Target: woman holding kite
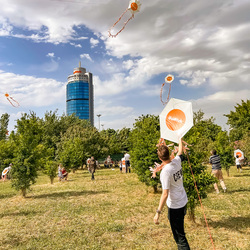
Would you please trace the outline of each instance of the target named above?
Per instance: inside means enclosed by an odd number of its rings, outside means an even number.
[[[162,193],[159,204],[156,214],[154,218],[154,223],[159,225],[159,218],[162,211],[166,203],[168,207],[168,219],[169,219],[173,235],[179,249],[189,250],[190,248],[184,232],[184,217],[186,213],[186,205],[188,201],[187,196],[185,190],[183,186],[183,181],[182,166],[181,166],[183,146],[182,145],[182,139],[180,139],[179,144],[177,156],[171,161],[169,151],[167,146],[163,144],[159,145],[157,153],[159,158],[164,165],[160,175],[160,179],[162,186]]]

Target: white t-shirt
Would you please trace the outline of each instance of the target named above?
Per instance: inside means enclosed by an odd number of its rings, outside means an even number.
[[[183,176],[182,171],[181,160],[180,156],[176,156],[170,163],[165,165],[161,172],[160,177],[161,184],[163,189],[168,189],[169,191],[168,197],[166,202],[168,207],[171,208],[181,208],[185,206],[188,201],[186,193],[183,184]]]
[[[127,153],[124,155],[125,161],[129,161],[130,159],[130,155]]]
[[[240,158],[236,158],[236,165],[241,165],[241,159]]]

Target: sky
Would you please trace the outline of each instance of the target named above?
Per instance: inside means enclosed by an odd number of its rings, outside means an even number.
[[[124,30],[114,38],[108,36],[108,31],[128,7],[129,1],[123,0],[0,0],[0,114],[10,113],[9,130],[13,130],[17,120],[22,114],[33,111],[40,117],[44,117],[45,112],[58,110],[58,116],[66,112],[66,90],[67,78],[79,64],[93,74],[95,125],[99,129],[99,122],[97,114],[101,114],[100,120],[101,128],[121,129],[126,126],[132,128],[135,121],[139,116],[149,114],[159,115],[164,107],[160,99],[160,90],[166,76],[171,73],[175,78],[172,83],[170,97],[192,102],[193,111],[203,110],[206,118],[215,117],[215,123],[228,130],[226,115],[235,110],[234,105],[250,98],[250,0],[244,0],[191,0],[140,0],[141,8],[127,24]],[[128,10],[110,33],[115,34],[132,15]],[[5,97],[6,92],[20,103],[20,107],[12,107]],[[167,100],[168,84],[163,89],[163,100]]]

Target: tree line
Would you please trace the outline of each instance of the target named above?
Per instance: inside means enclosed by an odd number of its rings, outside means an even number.
[[[87,158],[93,156],[97,159],[104,158],[108,155],[119,154],[128,151],[130,152],[133,171],[138,175],[139,180],[152,187],[155,193],[160,186],[159,174],[153,179],[148,168],[158,161],[156,145],[160,137],[160,130],[159,117],[152,115],[143,115],[137,118],[132,129],[124,128],[120,130],[108,129],[99,131],[86,120],[81,120],[75,116],[58,115],[56,111],[46,112],[43,118],[39,118],[32,110],[29,114],[24,113],[17,121],[14,131],[7,136],[9,117],[8,113],[2,114],[0,121],[0,172],[10,163],[13,163],[11,174],[12,186],[21,192],[24,197],[31,185],[35,183],[39,170],[48,175],[52,183],[57,174],[57,167],[60,162],[69,171],[75,171],[86,163]],[[194,125],[184,137],[185,141],[192,145],[188,153],[201,198],[205,198],[210,187],[216,181],[207,170],[208,161],[211,149],[216,149],[221,158],[222,167],[226,169],[229,176],[230,166],[234,165],[233,149],[239,148],[245,153],[245,157],[249,159],[250,155],[250,100],[243,101],[235,106],[235,110],[225,115],[228,119],[229,131],[225,131],[216,124],[213,117],[205,119],[202,110],[194,113]],[[188,204],[190,216],[194,218],[194,209],[198,200],[188,162],[184,161],[183,165],[184,179],[184,184],[189,200]]]

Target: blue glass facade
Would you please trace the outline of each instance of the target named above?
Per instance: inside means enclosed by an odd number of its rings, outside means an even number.
[[[89,83],[84,81],[74,81],[76,82],[71,82],[67,84],[67,93],[66,100],[67,104],[66,105],[67,115],[70,115],[74,113],[81,119],[90,119],[90,103],[89,98],[90,100],[89,93]]]

